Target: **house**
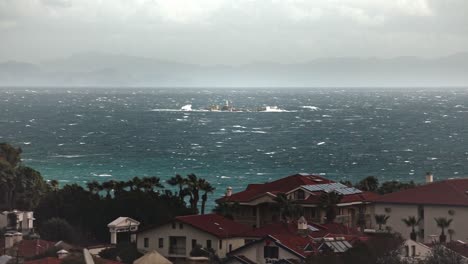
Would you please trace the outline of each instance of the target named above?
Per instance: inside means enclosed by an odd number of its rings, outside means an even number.
[[[448,240],[465,240],[468,236],[468,225],[466,225],[466,219],[468,219],[468,178],[452,179],[434,182],[431,181],[432,177],[429,177],[428,183],[414,188],[388,194],[373,199],[372,211],[373,215],[385,215],[389,216],[386,225],[396,232],[401,233],[404,238],[409,238],[411,230],[401,219],[411,216],[421,219],[415,230],[418,235],[416,241],[426,243],[433,242],[434,238],[438,238],[441,233],[441,229],[436,224],[435,218],[444,217],[448,219],[452,219],[450,226],[444,230]]]
[[[410,262],[415,262],[422,261],[429,257],[432,251],[431,249],[432,248],[427,245],[410,239],[407,239],[404,243],[403,247],[401,251],[401,257],[409,261]]]
[[[32,211],[24,211],[13,210],[7,211],[0,212],[0,229],[5,228],[8,230],[15,230],[21,232],[25,234],[31,231],[34,227],[34,219]]]
[[[320,208],[320,196],[324,193],[336,192],[343,195],[341,202],[337,205],[339,210],[338,215],[335,221],[350,226],[356,226],[359,218],[363,219],[364,223],[370,225],[371,221],[367,206],[371,200],[379,196],[375,193],[362,191],[333,181],[316,175],[303,174],[301,173],[263,184],[249,184],[245,190],[237,193],[232,193],[232,188],[228,188],[225,196],[217,200],[218,203],[235,203],[239,205],[233,213],[234,220],[247,225],[255,227],[260,227],[270,223],[279,221],[279,211],[276,203],[274,199],[280,193],[284,193],[290,199],[303,208],[303,215],[308,222],[323,223],[325,219],[325,211]]]
[[[257,263],[261,264],[272,263],[301,263],[310,255],[316,255],[325,253],[332,254],[342,254],[352,247],[356,242],[366,240],[366,236],[355,229],[351,229],[343,225],[334,223],[325,225],[313,224],[308,224],[302,216],[297,222],[286,222],[269,224],[259,228],[248,231],[243,234],[246,238],[247,243],[243,246],[228,253],[228,258],[226,263]]]
[[[224,257],[229,252],[234,249],[244,245],[244,238],[239,235],[251,227],[249,227],[216,214],[209,214],[205,215],[198,215],[178,216],[171,222],[157,227],[144,229],[139,232],[137,236],[137,248],[142,252],[147,252],[155,250],[165,257],[171,260],[184,259],[190,256],[190,252],[198,245],[206,249],[212,249],[220,257]]]
[[[136,240],[136,233],[140,224],[140,222],[136,220],[129,217],[119,217],[114,220],[108,224],[108,226],[110,234],[110,240],[111,244],[117,244],[118,236],[119,233],[125,233],[129,232],[130,234],[130,242],[135,242]]]

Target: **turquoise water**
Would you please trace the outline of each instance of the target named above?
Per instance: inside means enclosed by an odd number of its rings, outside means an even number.
[[[425,90],[421,89],[256,89],[118,89],[0,88],[0,142],[8,142],[23,148],[24,163],[38,170],[48,179],[56,179],[63,183],[77,182],[81,184],[91,180],[127,179],[136,176],[156,176],[166,179],[176,174],[194,173],[209,180],[217,189],[212,198],[221,196],[227,186],[232,186],[235,192],[244,189],[248,183],[261,183],[300,172],[317,173],[332,179],[356,181],[371,174],[382,180],[393,179],[423,181],[425,171],[432,171],[436,179],[466,176],[468,167],[468,148],[466,142],[468,138],[468,89]],[[192,104],[193,109],[203,109],[213,104],[224,104],[225,100],[242,109],[256,109],[261,106],[278,106],[287,112],[211,112],[201,111],[183,112],[177,110],[184,105]]]

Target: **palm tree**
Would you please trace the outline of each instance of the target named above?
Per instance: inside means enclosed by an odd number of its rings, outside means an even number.
[[[142,180],[138,177],[134,177],[131,181],[132,185],[132,190],[142,191],[141,190],[142,184]]]
[[[103,182],[101,186],[102,186],[103,190],[107,191],[106,192],[106,198],[108,199],[112,198],[111,197],[110,193],[113,187],[113,185],[111,181],[105,181],[107,182]]]
[[[49,183],[49,185],[54,192],[58,190],[59,188],[59,182],[56,180],[50,180]]]
[[[215,189],[211,184],[204,179],[199,179],[199,183],[200,189],[201,190],[204,192],[201,198],[202,198],[201,209],[201,214],[203,215],[205,212],[205,207],[208,193],[212,193]]]
[[[183,200],[184,198],[184,194],[183,190],[184,186],[186,183],[186,179],[184,179],[181,175],[177,174],[175,176],[170,178],[167,182],[169,185],[173,186],[177,186],[179,187],[179,191],[178,194],[180,199]]]
[[[143,177],[141,181],[140,187],[146,192],[150,192],[154,191],[154,188],[159,188],[163,187],[161,183],[160,184],[160,179],[157,177]]]
[[[319,199],[319,206],[325,210],[326,212],[326,222],[328,223],[332,223],[336,219],[337,213],[337,206],[340,202],[343,197],[343,195],[333,191],[328,193],[326,192],[322,193],[322,194]]]
[[[218,203],[212,211],[216,213],[232,220],[234,220],[234,216],[233,216],[236,210],[237,211],[240,207],[240,206],[238,202],[230,203],[224,202],[220,202],[222,203]]]
[[[190,203],[190,208],[196,212],[197,214],[198,212],[198,205],[199,197],[200,183],[196,175],[192,173],[188,175],[187,174],[187,179],[186,184],[188,187],[188,193],[190,197],[189,201]]]
[[[441,243],[445,243],[446,241],[445,229],[448,228],[453,220],[454,219],[448,219],[444,217],[440,217],[438,218],[434,218],[438,227],[441,228],[441,234],[439,237]]]
[[[357,183],[357,188],[364,191],[369,191],[376,192],[379,186],[379,183],[377,178],[373,176],[369,176]]]
[[[99,192],[99,188],[100,184],[97,181],[93,180],[95,181],[87,182],[86,185],[89,191],[93,194],[97,194]]]
[[[285,193],[278,193],[274,199],[273,199],[277,204],[278,208],[279,206],[280,218],[282,220],[288,220],[288,218],[294,218],[299,217],[302,213],[302,207],[294,202],[291,198],[290,200]]]
[[[125,192],[125,188],[127,187],[127,182],[123,181],[118,181],[115,183],[114,190],[114,195],[116,196],[124,192]]]
[[[382,230],[382,225],[385,225],[390,216],[388,216],[384,214],[376,214],[374,217],[376,222],[379,226],[379,230]]]
[[[402,219],[402,220],[407,226],[412,228],[410,235],[411,240],[417,241],[416,240],[416,235],[415,226],[416,226],[420,223],[421,219],[416,219],[416,217],[412,216],[410,216],[407,218]]]

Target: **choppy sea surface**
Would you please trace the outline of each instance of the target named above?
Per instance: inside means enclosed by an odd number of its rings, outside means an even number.
[[[228,185],[236,191],[244,189],[248,183],[261,183],[300,172],[316,173],[332,179],[357,181],[367,176],[377,176],[380,180],[423,181],[425,172],[432,171],[436,179],[468,176],[468,89],[457,88],[425,89],[340,89],[336,88],[310,89],[185,89],[169,88],[161,89],[135,88],[131,89],[65,88],[0,88],[0,142],[7,142],[23,148],[23,163],[40,171],[46,179],[56,179],[63,183],[128,179],[135,176],[155,176],[166,179],[178,173],[184,175],[192,173],[207,179],[217,188],[211,198],[220,197]],[[287,111],[281,112],[211,112],[201,110],[213,104],[223,105],[227,99],[237,108],[254,110],[262,106],[276,106]],[[197,111],[183,112],[178,109],[189,103]]]

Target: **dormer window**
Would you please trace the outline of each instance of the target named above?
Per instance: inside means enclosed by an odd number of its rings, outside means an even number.
[[[304,200],[305,198],[305,192],[302,190],[300,189],[296,191],[295,196],[296,200]]]

